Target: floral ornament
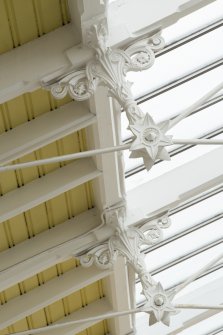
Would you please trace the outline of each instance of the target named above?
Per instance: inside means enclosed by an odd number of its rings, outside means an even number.
[[[169,326],[170,322],[170,315],[177,314],[178,310],[172,305],[172,299],[174,298],[174,294],[173,293],[169,293],[163,289],[162,285],[158,282],[155,287],[151,288],[146,293],[147,302],[146,303],[143,307],[143,311],[149,314],[150,315],[149,320],[149,325],[152,325],[158,322],[161,322],[166,325]]]
[[[132,144],[130,148],[132,152],[129,158],[135,158],[142,157],[147,170],[149,170],[153,165],[156,159],[166,160],[170,160],[170,156],[164,146],[171,145],[172,143],[172,136],[165,135],[165,133],[168,129],[169,121],[165,121],[158,125],[155,124],[151,116],[146,112],[144,119],[140,119],[133,124],[129,126],[130,129],[135,136],[135,139]]]

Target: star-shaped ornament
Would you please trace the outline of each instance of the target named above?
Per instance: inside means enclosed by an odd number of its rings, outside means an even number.
[[[135,136],[135,139],[132,144],[130,148],[131,152],[130,158],[137,158],[142,157],[145,165],[148,171],[152,167],[156,159],[166,160],[170,160],[170,156],[164,146],[171,145],[172,143],[172,136],[165,135],[165,133],[168,129],[169,121],[165,121],[157,125],[154,122],[151,116],[146,112],[144,119],[138,120],[135,124],[129,125],[130,129]]]
[[[149,314],[150,316],[149,321],[149,325],[152,325],[158,322],[161,322],[166,325],[169,326],[170,322],[170,315],[178,313],[178,311],[172,304],[172,300],[174,296],[174,294],[173,293],[169,293],[165,291],[160,283],[156,283],[158,284],[153,288],[146,292],[147,303],[143,306],[143,311]]]

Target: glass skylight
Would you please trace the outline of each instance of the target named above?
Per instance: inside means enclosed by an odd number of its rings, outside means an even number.
[[[223,99],[221,101],[190,116],[182,121],[175,127],[171,129],[170,134],[176,139],[196,138],[205,137],[209,134],[215,131],[221,132],[221,128],[223,128],[223,116],[222,112],[223,108]],[[132,175],[126,179],[126,186],[128,190],[136,186],[136,182],[140,183],[141,177],[145,178],[144,182],[152,179],[156,177],[165,172],[169,171],[178,166],[184,163],[197,157],[211,150],[214,150],[218,146],[203,146],[199,145],[201,146],[192,147],[181,153],[176,156],[172,157],[170,162],[163,161],[159,163],[154,165],[152,169],[148,172],[144,171],[139,172],[138,175]],[[125,150],[124,154],[125,164],[125,171],[129,171],[133,169],[142,165],[142,159],[133,159],[129,158],[129,152]],[[179,148],[180,146],[175,145],[173,146],[167,147],[167,151],[172,151],[178,147]],[[222,134],[220,134],[214,138],[222,138]]]
[[[202,145],[204,146],[198,145],[200,146],[195,146],[176,155],[171,158],[171,161],[163,161],[153,166],[150,171],[143,170],[126,178],[126,187],[127,191],[132,189],[139,185],[144,183],[155,178],[184,164],[205,154],[214,150],[220,146],[214,145]],[[223,139],[223,134],[213,137],[216,139]]]
[[[223,74],[223,66],[220,66],[210,71],[172,89],[144,102],[139,104],[141,109],[144,113],[148,112],[153,118],[155,122],[160,122],[173,117],[179,114],[183,110],[192,104],[203,95],[207,93],[208,89],[210,89],[214,87],[222,82]],[[133,136],[129,130],[127,130],[128,122],[125,111],[121,114],[122,122],[122,139],[123,141]],[[223,96],[223,90],[215,96]]]
[[[189,257],[185,260],[179,257],[179,261],[177,264],[168,267],[164,270],[153,275],[153,277],[157,282],[161,282],[165,289],[169,289],[179,284],[185,280],[194,273],[203,267],[209,262],[216,257],[222,252],[223,242],[213,247],[199,253],[194,256]],[[136,283],[136,302],[138,303],[143,302],[145,298],[140,293],[142,290],[140,282]],[[213,276],[219,276],[219,277],[223,276],[223,267],[217,271],[213,272]],[[151,268],[150,257],[147,254],[146,261],[149,271]],[[176,256],[179,250],[180,249],[175,249]],[[220,260],[218,264],[222,264]],[[198,287],[200,285],[197,283]],[[182,290],[182,294],[184,293]]]
[[[223,0],[218,0],[186,16],[181,19],[176,23],[167,28],[162,31],[162,35],[167,45],[176,41],[198,30],[203,28],[212,23],[223,18]]]
[[[171,216],[171,225],[165,231],[164,236],[164,240],[177,234],[181,233],[186,230],[212,218],[217,216],[223,214],[223,192],[220,192],[208,198],[184,209],[172,215]],[[223,235],[223,225],[222,230],[220,236]]]
[[[148,70],[136,73],[130,72],[127,77],[129,81],[134,83],[132,89],[133,94],[136,98],[148,93],[158,88],[163,85],[174,81],[178,78],[184,76],[209,64],[222,58],[222,48],[218,47],[222,45],[223,27],[220,27],[197,39],[192,41],[157,58],[154,65]]]

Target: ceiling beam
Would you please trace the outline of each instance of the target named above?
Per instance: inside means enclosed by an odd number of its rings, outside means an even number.
[[[74,255],[96,244],[98,241],[94,231],[98,226],[100,222],[100,217],[96,209],[92,209],[81,214],[49,230],[43,232],[30,239],[26,240],[12,248],[11,248],[0,253],[0,291],[2,291],[44,270],[60,262],[62,262],[70,258]]]
[[[80,44],[80,28],[75,30],[73,24],[69,24],[34,40],[0,56],[0,104],[26,92],[35,90],[41,86],[41,80],[47,82],[58,77],[63,74],[68,72],[75,68],[83,67],[92,57],[93,51],[86,47]],[[122,3],[116,2],[110,4],[108,12],[109,36],[109,45],[112,46],[120,45],[121,46],[131,42],[137,38],[143,37],[176,22],[180,18],[193,11],[210,3],[214,0],[173,0],[169,3],[164,5],[163,0],[156,1],[151,3],[146,0],[130,1],[130,0]],[[85,0],[81,0],[78,6],[82,15],[81,24],[84,29],[95,23],[99,16],[103,15],[102,6],[92,6],[91,2]],[[76,11],[77,5],[70,5],[70,11]],[[71,17],[77,18],[77,13],[71,12]],[[93,18],[91,14],[94,7],[99,9],[93,12]],[[106,7],[104,10],[106,16]],[[76,24],[80,26],[80,22]],[[137,11],[137,18],[135,14]]]
[[[120,108],[117,104],[113,103],[111,98],[108,98],[108,90],[104,87],[99,87],[91,99],[89,104],[91,112],[97,116],[97,123],[88,129],[87,136],[89,145],[89,149],[110,147],[122,144],[121,143],[120,138]],[[124,194],[124,171],[121,153],[109,153],[98,156],[93,159],[98,169],[103,171],[103,175],[94,182],[94,194],[97,207],[102,210],[122,201]]]
[[[0,329],[3,329],[14,323],[63,298],[69,295],[74,292],[79,290],[107,276],[111,273],[111,270],[100,270],[93,266],[87,269],[82,267],[78,267],[67,272],[62,275],[51,280],[42,285],[37,287],[23,295],[14,298],[7,302],[5,305],[1,306],[0,323]]]
[[[156,215],[173,208],[193,197],[214,187],[223,181],[223,161],[221,158],[223,154],[223,147],[220,147],[174,169],[150,181],[136,187],[127,193],[127,213],[126,224],[131,225],[143,221],[147,218]]]
[[[131,304],[129,291],[131,283],[129,282],[128,275],[128,269],[126,265],[126,260],[122,257],[118,257],[114,265],[113,272],[112,274],[104,279],[104,286],[105,294],[110,303],[113,307],[115,311],[120,311],[127,310],[131,308],[135,308],[135,306],[130,308]],[[130,315],[116,318],[109,324],[110,328],[111,334],[116,334],[119,330],[119,334],[129,334],[133,328],[132,319]],[[135,282],[135,275],[134,280]]]
[[[120,106],[110,98],[108,98],[108,90],[104,87],[99,87],[94,95],[91,99],[89,104],[91,112],[97,115],[97,123],[89,128],[87,134],[89,144],[98,148],[108,147],[120,144]],[[120,153],[112,153],[99,156],[95,158],[95,163],[98,169],[103,171],[103,174],[98,179],[93,181],[94,193],[96,205],[101,211],[112,206],[123,200],[125,195],[124,182],[124,170],[122,156]],[[129,289],[127,273],[124,259],[120,259],[114,266],[114,273],[108,280],[106,296],[110,296],[110,301],[114,309],[120,310],[123,308],[130,309]],[[128,315],[124,317],[118,318],[109,321],[109,329],[111,329],[112,335],[124,335],[132,331],[132,326],[131,319]],[[101,232],[97,231],[96,235]],[[110,234],[114,233],[112,230]]]
[[[7,132],[0,135],[0,164],[4,164],[23,156],[41,147],[59,139],[65,136],[88,126],[96,122],[96,117],[88,111],[86,105],[74,101],[57,109],[42,115]]]
[[[22,187],[9,192],[1,197],[0,208],[0,222],[2,222],[42,203],[57,196],[58,195],[89,181],[101,175],[101,171],[96,168],[91,158],[84,158],[86,159],[81,159],[56,170],[44,176],[29,183]]]
[[[68,24],[32,41],[1,55],[0,56],[0,103],[2,103],[26,92],[35,90],[40,87],[40,77],[48,75],[52,72],[56,72],[59,75],[69,68],[70,64],[69,60],[66,56],[65,50],[70,48],[79,42],[73,31],[72,26]]]

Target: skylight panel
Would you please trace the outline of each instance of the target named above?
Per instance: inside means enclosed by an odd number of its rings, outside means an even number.
[[[161,267],[165,266],[167,264],[183,257],[187,254],[191,253],[198,249],[208,246],[220,240],[223,242],[223,218],[214,222],[209,225],[203,227],[197,230],[183,236],[165,245],[150,252],[146,255],[145,259],[148,264],[150,271],[154,271]],[[180,225],[180,222],[177,223]]]
[[[199,335],[212,335],[216,334],[221,335],[221,329],[223,326],[223,312],[217,313],[213,316],[209,315],[210,316],[206,319],[199,322],[198,318],[197,323],[193,322],[191,326],[188,323],[185,330],[179,330],[179,334],[184,335],[190,335],[194,334]],[[181,292],[179,294],[179,302],[183,300],[183,296],[181,300],[181,296],[185,295],[191,292],[195,292],[200,288],[208,284],[212,285],[214,281],[222,278],[223,274],[223,268],[212,272],[198,279],[192,283]],[[136,334],[141,334],[144,327],[148,325],[148,316],[145,314],[136,314],[136,328],[140,332]],[[138,304],[143,303],[143,296],[140,294],[141,290],[139,283],[137,283],[136,288],[136,300]],[[165,327],[162,332],[162,334],[167,334],[171,333],[169,328],[169,330]],[[198,310],[193,310],[194,318],[202,312]],[[155,327],[154,332],[152,328],[151,331],[152,334],[157,334],[157,330]],[[219,333],[211,333],[220,329]]]
[[[176,155],[171,157],[171,161],[164,161],[153,166],[153,167],[148,173],[145,169],[141,171],[126,178],[126,187],[127,191],[128,191],[144,183],[157,177],[182,165],[218,148],[220,146],[214,145],[202,145],[198,146],[195,146]],[[223,139],[223,134],[213,137],[216,139]]]
[[[200,252],[193,256],[189,256],[186,260],[179,258],[178,262],[174,265],[167,265],[166,269],[161,271],[157,271],[153,273],[153,277],[157,282],[161,282],[164,288],[165,289],[169,289],[179,284],[185,280],[200,268],[204,267],[204,266],[222,252],[223,243],[219,244],[201,252]],[[207,277],[206,281],[212,280],[216,278],[220,278],[223,277],[223,272],[222,263],[220,260],[217,265],[213,268],[217,268],[217,270],[213,272],[212,276]],[[144,299],[144,297],[140,295],[142,289],[139,281],[136,285],[136,303],[141,303]],[[199,278],[196,284],[196,281],[188,286],[182,294],[186,293],[192,287],[199,288],[202,282]],[[151,269],[149,254],[146,258],[146,262],[149,270]],[[176,255],[178,250],[174,250]]]
[[[182,331],[181,332],[180,334],[183,335],[189,335],[193,334],[200,335],[208,335],[214,332],[215,332],[216,335],[222,335],[223,333],[223,312],[220,312],[202,321],[197,323]]]
[[[139,104],[141,109],[144,113],[149,112],[149,113],[157,123],[173,117],[177,115],[184,109],[193,104],[200,96],[204,95],[207,91],[207,87],[213,87],[216,85],[221,83],[223,76],[223,66],[220,66],[206,73],[186,82],[155,97],[144,102]],[[124,141],[132,137],[132,133],[127,129],[128,123],[125,111],[121,114],[122,132],[122,140]],[[223,97],[223,91],[222,91],[210,100],[213,101],[215,97]]]
[[[222,48],[218,47],[222,44],[223,27],[221,27],[201,37],[167,53],[156,59],[155,64],[149,69],[145,71],[135,73],[131,72],[127,75],[128,80],[133,83],[132,90],[134,97],[139,97],[152,91],[165,84],[172,82],[185,75],[210,63],[222,58]]]
[[[198,30],[203,28],[212,23],[223,18],[223,0],[218,0],[184,17],[174,24],[168,27],[162,31],[162,35],[166,42],[166,44],[172,43]]]
[[[219,215],[223,215],[223,191],[218,193],[182,210],[172,215],[171,216],[171,225],[165,231],[164,239],[166,239],[183,232],[201,223]],[[223,236],[223,226],[221,235]]]
[[[207,137],[207,134],[213,133],[218,130],[221,132],[221,128],[223,128],[223,118],[222,114],[223,106],[223,100],[219,102],[192,115],[181,121],[178,125],[171,129],[170,134],[174,136],[172,137],[176,139]],[[170,162],[163,161],[155,165],[152,170],[148,172],[146,171],[147,175],[146,180],[150,180],[158,176],[162,172],[162,167],[167,166],[168,170],[176,167],[173,162],[174,160],[176,163],[177,157],[172,157]],[[129,153],[127,150],[124,154],[125,166],[125,171],[130,171],[143,164],[141,159],[133,159],[129,158]],[[213,150],[215,146],[196,146],[186,150],[191,153],[191,161],[195,157],[197,157],[192,154],[198,150],[199,150],[200,154],[204,154],[208,149]],[[177,148],[181,146],[174,145],[166,148],[170,152]],[[126,181],[126,186],[130,182],[129,178],[135,179],[131,175]],[[185,154],[181,153],[181,158],[183,154],[186,158]],[[221,134],[217,137],[221,138]]]

